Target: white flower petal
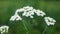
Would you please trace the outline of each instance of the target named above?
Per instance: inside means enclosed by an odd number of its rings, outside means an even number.
[[[32,16],[30,16],[30,18],[35,18]]]
[[[25,16],[27,12],[23,12],[22,16]]]
[[[14,21],[16,18],[17,17],[13,16],[10,18],[10,21]]]
[[[27,6],[22,8],[27,9],[31,7],[29,6]]]

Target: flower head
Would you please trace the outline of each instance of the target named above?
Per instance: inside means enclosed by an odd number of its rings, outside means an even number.
[[[54,21],[56,20],[50,17],[44,17],[45,21],[48,26],[53,25],[54,25],[56,21]]]
[[[10,21],[18,20],[22,20],[22,18],[17,14],[16,14],[10,18]]]
[[[6,33],[8,33],[9,26],[1,26],[0,29],[1,34]]]
[[[38,15],[36,16],[42,16],[42,18],[45,14],[46,15],[43,11],[37,10],[34,12]]]
[[[34,7],[27,6],[16,10],[15,14],[13,14],[15,15],[10,18],[10,21],[18,20],[22,20],[22,19],[18,14],[18,12],[22,12],[22,16],[33,18],[35,17],[32,15],[37,14],[37,16],[42,16],[42,17],[47,14],[43,13],[45,12],[38,10],[32,8]]]

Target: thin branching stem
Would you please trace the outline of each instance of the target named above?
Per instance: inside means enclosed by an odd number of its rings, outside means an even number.
[[[43,34],[45,34],[45,32],[47,28],[47,25],[42,33]]]
[[[29,32],[25,22],[23,19],[23,24],[26,31],[27,31],[27,34],[29,34],[28,31]]]

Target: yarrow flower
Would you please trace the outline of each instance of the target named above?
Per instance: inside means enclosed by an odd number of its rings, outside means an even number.
[[[50,17],[44,17],[45,21],[48,26],[53,25],[55,24],[56,20]]]
[[[1,34],[6,33],[8,33],[9,26],[1,26],[0,29]]]
[[[18,15],[18,12],[23,12],[22,15],[23,16],[33,18],[35,17],[32,15],[36,14],[37,16],[41,16],[42,17],[46,15],[43,11],[34,9],[33,7],[27,6],[16,10],[15,14],[10,18],[10,21],[18,20],[16,21],[24,19],[22,17]],[[50,17],[44,17],[45,21],[48,26],[50,25],[54,25],[56,21],[52,18]]]
[[[36,14],[38,16],[42,16],[42,18],[45,14],[46,15],[43,11],[39,10],[33,9],[33,7],[27,6],[16,10],[15,14],[13,14],[15,15],[10,18],[10,21],[18,20],[22,20],[21,16],[18,15],[18,12],[23,12],[22,15],[23,16],[33,18],[35,17],[32,15]]]
[[[23,17],[25,16],[26,17],[34,18],[35,13],[37,16],[43,17],[45,18],[44,19],[45,21],[47,25],[47,26],[54,25],[56,21],[56,20],[50,17],[45,17],[44,16],[46,15],[46,13],[38,9],[37,10],[32,7],[28,6],[26,6],[22,8],[16,10],[15,14],[12,16],[11,15],[10,21],[15,21],[16,19],[16,21],[24,19],[22,18]],[[7,26],[1,26],[0,29],[1,34],[5,33],[5,31],[8,32],[8,28],[10,27]],[[28,28],[27,28],[25,23],[23,21],[23,24],[27,32],[27,34],[29,33]],[[23,16],[21,17],[21,16],[20,17],[18,13],[23,13],[21,14]],[[45,30],[46,32],[47,27],[46,27],[43,32],[43,34],[44,34]],[[7,30],[5,30],[6,27]],[[4,29],[4,30],[3,31],[3,29]]]

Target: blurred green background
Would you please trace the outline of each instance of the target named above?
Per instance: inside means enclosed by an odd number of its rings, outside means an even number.
[[[28,28],[29,34],[42,34],[43,30],[44,30],[45,26],[47,26],[45,22],[44,21],[43,17],[39,17],[35,15],[35,18],[33,19],[28,18],[24,17],[23,16],[24,20],[22,21],[9,21],[10,18],[13,14],[14,16],[14,14],[16,10],[25,6],[31,6],[36,9],[39,9],[43,11],[48,15],[45,16],[49,16],[53,18],[57,21],[55,25],[53,26],[48,27],[46,31],[45,30],[45,34],[60,34],[60,1],[56,0],[58,1],[54,0],[0,0],[0,26],[5,25],[6,25],[10,26],[8,34],[26,34],[27,31],[26,30],[24,27],[23,22],[25,23],[27,28]]]

